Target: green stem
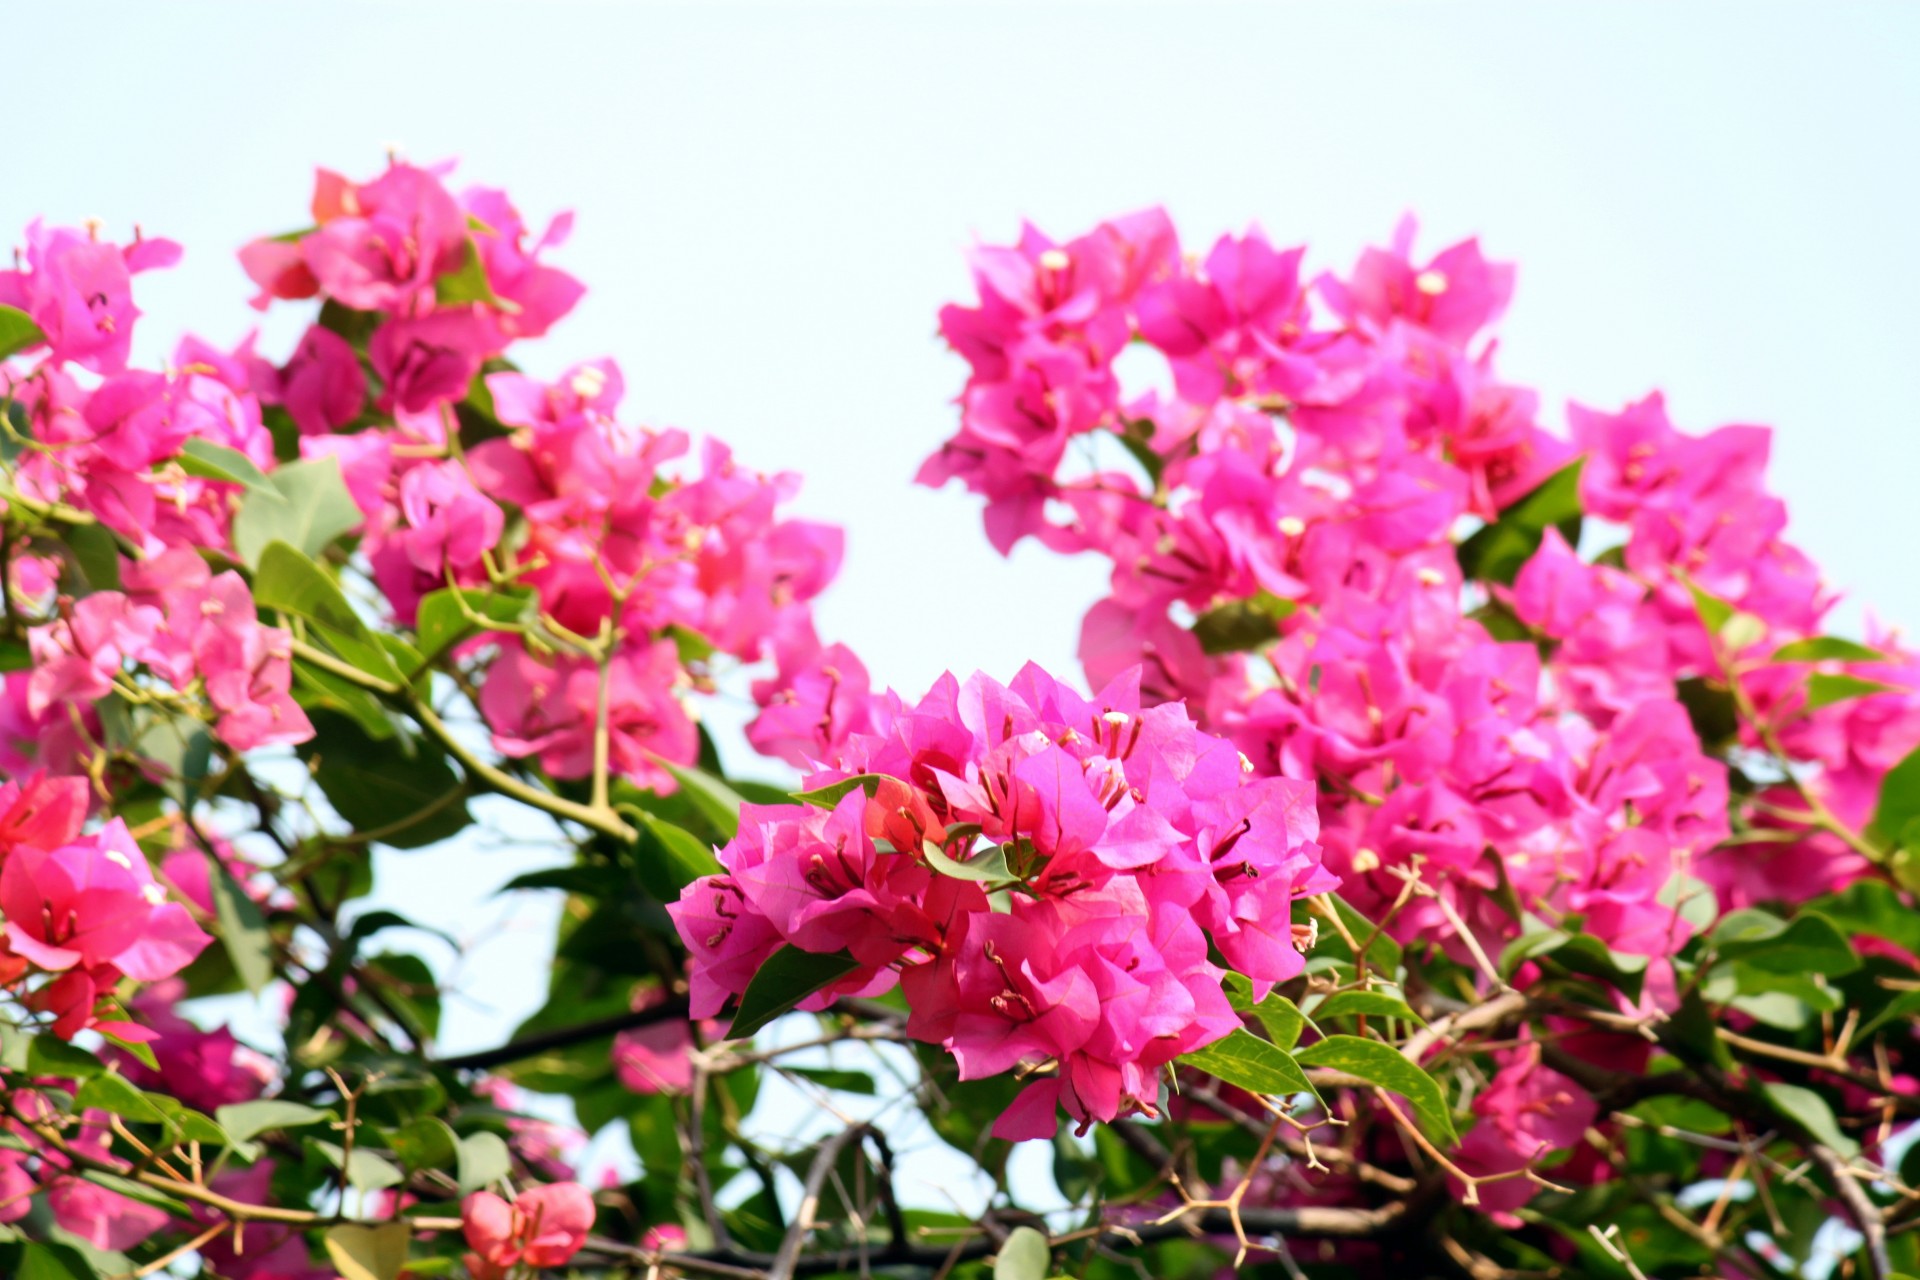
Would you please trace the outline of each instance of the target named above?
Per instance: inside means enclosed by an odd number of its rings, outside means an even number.
[[[461,743],[422,696],[361,670],[303,642],[294,641],[294,655],[353,684],[397,703],[465,768],[469,776],[495,792],[628,844],[638,839],[636,830],[604,804],[583,805],[526,783],[484,761]]]

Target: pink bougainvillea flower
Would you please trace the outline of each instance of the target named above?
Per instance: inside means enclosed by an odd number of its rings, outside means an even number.
[[[140,313],[132,301],[131,276],[141,271],[172,266],[180,257],[180,246],[164,239],[137,239],[125,248],[101,241],[85,230],[46,227],[36,221],[28,227],[24,270],[0,271],[0,303],[26,312],[46,336],[52,360],[73,362],[97,373],[114,375],[126,367],[134,323]]]
[[[590,1193],[576,1182],[562,1182],[536,1186],[523,1192],[511,1203],[488,1191],[473,1192],[461,1204],[463,1232],[472,1252],[466,1262],[476,1280],[498,1280],[519,1264],[537,1268],[564,1266],[582,1248],[593,1225],[596,1212]]]
[[[402,475],[399,487],[399,506],[409,528],[399,536],[410,561],[421,572],[438,577],[447,569],[462,569],[473,565],[498,542],[505,522],[500,507],[476,489],[465,468],[455,461],[411,467]]]
[[[350,342],[318,323],[309,328],[285,366],[278,372],[278,399],[303,434],[318,435],[344,427],[360,415],[366,399],[366,379]]]
[[[6,914],[8,942],[13,950],[43,968],[54,971],[110,965],[144,982],[170,976],[188,963],[211,941],[178,903],[169,901],[123,822],[115,818],[93,836],[47,851],[24,846],[11,852],[0,872],[0,907]]]
[[[490,346],[486,322],[472,306],[439,309],[418,318],[392,318],[375,330],[367,349],[375,372],[386,386],[383,405],[413,414],[465,396]]]

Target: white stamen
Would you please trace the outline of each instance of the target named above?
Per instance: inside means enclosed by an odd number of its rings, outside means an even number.
[[[577,370],[570,382],[571,389],[583,399],[591,399],[597,396],[604,390],[606,383],[606,375],[602,369],[591,365]]]
[[[1438,296],[1447,290],[1449,282],[1445,274],[1441,271],[1429,269],[1418,274],[1415,279],[1415,287],[1419,292],[1428,296]]]

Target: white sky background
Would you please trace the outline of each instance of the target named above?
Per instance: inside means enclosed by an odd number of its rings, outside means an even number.
[[[879,680],[916,695],[944,668],[1009,675],[1028,658],[1073,676],[1078,616],[1102,589],[1100,567],[1025,547],[1007,564],[984,541],[974,499],[910,487],[916,463],[950,431],[964,367],[935,338],[936,308],[971,293],[961,250],[974,238],[1011,239],[1023,215],[1065,239],[1105,216],[1164,202],[1194,249],[1257,218],[1278,243],[1311,243],[1313,267],[1345,266],[1410,208],[1424,217],[1429,251],[1468,233],[1522,268],[1501,351],[1506,376],[1540,386],[1552,422],[1567,398],[1610,407],[1658,386],[1687,430],[1738,420],[1777,425],[1772,479],[1793,510],[1793,535],[1839,584],[1890,621],[1920,623],[1920,502],[1920,257],[1912,230],[1920,136],[1920,7],[1891,5],[1645,4],[930,4],[779,6],[463,2],[456,4],[43,4],[9,9],[0,233],[12,238],[33,214],[176,237],[188,247],[181,267],[139,280],[141,359],[159,360],[183,328],[229,343],[257,321],[232,251],[251,236],[303,226],[313,164],[371,177],[392,143],[420,162],[458,154],[463,180],[506,187],[534,226],[562,207],[579,211],[575,238],[554,260],[589,284],[587,300],[550,338],[515,351],[537,373],[608,353],[624,365],[630,418],[720,436],[747,465],[807,474],[799,511],[849,529],[847,566],[819,611],[823,636],[852,643]],[[540,1000],[552,902],[489,899],[493,887],[552,853],[465,839],[439,851],[381,855],[384,900],[465,937],[494,936],[461,971],[480,999],[449,1002],[447,1051],[491,1045]],[[263,349],[284,356],[305,315],[284,307],[267,323]]]

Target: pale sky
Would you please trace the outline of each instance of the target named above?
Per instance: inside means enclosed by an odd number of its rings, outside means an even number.
[[[969,292],[962,249],[976,238],[1011,239],[1024,215],[1064,239],[1105,216],[1163,202],[1193,248],[1257,219],[1278,243],[1310,243],[1312,265],[1344,267],[1409,209],[1425,219],[1428,249],[1477,232],[1490,254],[1521,266],[1500,355],[1507,376],[1539,386],[1552,423],[1569,397],[1607,408],[1660,387],[1686,430],[1737,421],[1775,424],[1773,483],[1793,510],[1792,533],[1834,581],[1889,621],[1919,625],[1920,253],[1910,232],[1920,145],[1920,6],[1884,4],[1056,4],[621,5],[462,2],[443,4],[41,4],[8,12],[7,153],[0,228],[11,237],[35,214],[172,236],[188,247],[179,269],[139,280],[142,356],[157,360],[185,327],[227,343],[256,321],[232,251],[250,236],[300,227],[315,163],[371,177],[391,144],[418,161],[461,156],[460,179],[507,187],[531,223],[565,207],[579,211],[576,237],[555,259],[591,289],[577,313],[523,357],[537,373],[608,353],[625,367],[630,417],[721,436],[747,465],[807,474],[800,511],[848,527],[848,563],[820,610],[822,634],[851,643],[879,679],[915,696],[944,668],[1008,676],[1029,658],[1070,675],[1080,612],[1102,592],[1100,566],[1026,548],[1005,563],[985,543],[974,499],[909,486],[917,462],[951,430],[963,366],[934,337],[936,308]],[[551,852],[455,847],[380,857],[395,905],[469,936],[504,917],[485,892]],[[449,1007],[448,1050],[491,1044],[538,1002],[550,901],[507,908],[508,933],[470,961],[489,1002]],[[265,350],[283,355],[304,321],[284,307],[266,327]]]

